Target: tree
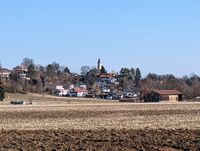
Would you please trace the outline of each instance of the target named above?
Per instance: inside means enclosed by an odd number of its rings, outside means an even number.
[[[81,71],[81,75],[86,76],[87,74],[91,69],[89,66],[82,66],[80,70]]]
[[[54,69],[52,65],[53,64],[49,64],[48,66],[47,64],[46,70],[48,75],[50,75],[54,73]]]
[[[34,64],[30,64],[28,67],[28,74],[31,78],[32,77],[34,76],[36,72],[35,69],[35,65]]]
[[[106,74],[107,72],[104,66],[102,66],[100,70],[101,74]]]
[[[83,77],[83,82],[87,84],[86,85],[90,87],[91,86],[96,82],[97,78],[97,77],[100,73],[100,71],[99,70],[94,68],[95,69],[92,69],[88,72],[87,72],[86,76]]]
[[[94,83],[92,86],[93,92],[94,97],[95,96],[99,96],[101,93],[101,89],[98,85]]]
[[[133,68],[130,69],[130,74],[133,76],[135,76],[135,69]]]
[[[58,72],[60,68],[60,64],[56,62],[54,62],[51,64],[54,71],[55,72],[57,73]]]
[[[32,64],[34,65],[34,60],[29,58],[24,58],[21,64],[22,65],[27,66],[27,67]]]
[[[154,73],[150,73],[147,75],[147,79],[151,79],[155,81],[159,80],[158,79],[158,75]]]
[[[70,74],[70,69],[66,66],[64,70],[64,73],[66,73]]]
[[[134,72],[136,72],[134,68],[129,68],[131,69],[127,68],[121,68],[120,72],[121,78],[119,80],[119,84],[120,82],[119,87],[123,88],[122,89],[122,90],[127,91],[134,91],[135,87],[135,79],[136,73]]]
[[[22,85],[23,93],[25,93],[25,94],[29,92],[29,85],[28,80],[24,80],[23,82],[22,80]]]
[[[127,68],[121,68],[120,73],[120,75],[124,76],[122,77],[129,76],[130,70]]]
[[[54,62],[52,63],[47,65],[46,70],[48,75],[51,76],[55,76],[56,72],[57,74],[59,70],[60,72],[59,68],[60,70],[60,66],[59,63]]]
[[[39,64],[35,65],[34,66],[36,71],[40,72],[44,72],[45,70],[43,66]]]
[[[5,97],[5,91],[3,87],[2,88],[2,84],[0,80],[0,102],[1,100],[2,102]]]
[[[141,72],[139,68],[136,68],[135,82],[137,88],[139,85],[139,83],[141,79]]]
[[[183,79],[186,85],[190,87],[192,84],[192,82],[191,78],[190,78],[187,76],[183,76]]]

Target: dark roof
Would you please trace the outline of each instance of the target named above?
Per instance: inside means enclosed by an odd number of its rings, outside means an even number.
[[[153,90],[153,92],[155,92],[161,95],[180,95],[184,93],[179,92],[181,91],[175,90]]]
[[[0,68],[0,72],[11,72],[11,71],[5,68]]]

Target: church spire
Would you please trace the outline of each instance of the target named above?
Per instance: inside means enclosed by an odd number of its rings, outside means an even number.
[[[99,58],[97,64],[97,69],[100,70],[101,70],[102,66],[101,60]]]

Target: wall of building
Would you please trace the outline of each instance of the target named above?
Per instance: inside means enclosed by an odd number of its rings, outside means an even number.
[[[155,102],[164,101],[168,101],[173,102],[182,101],[182,95],[161,95],[157,93],[152,92],[147,94],[144,96],[144,101],[147,102]]]
[[[166,101],[175,102],[179,101],[179,95],[161,95],[160,97],[160,101]]]

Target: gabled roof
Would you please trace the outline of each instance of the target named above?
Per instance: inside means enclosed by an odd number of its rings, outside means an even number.
[[[4,68],[0,68],[0,72],[9,72],[10,74],[11,70]]]
[[[155,92],[161,95],[180,95],[184,93],[179,92],[181,91],[175,90],[153,90],[153,92]]]
[[[102,78],[111,78],[115,75],[111,74],[100,74],[99,77]]]
[[[79,93],[83,92],[87,92],[87,89],[81,88],[76,88],[76,91]]]
[[[76,87],[69,90],[72,90],[72,92],[82,93],[83,92],[87,92],[87,89],[78,87]]]

